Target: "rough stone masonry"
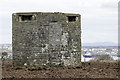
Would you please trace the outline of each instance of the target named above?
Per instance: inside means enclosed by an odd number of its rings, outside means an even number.
[[[63,13],[55,12],[51,13],[35,12],[27,12],[25,13],[13,13],[12,16],[12,39],[13,57],[13,66],[37,65],[40,66],[54,66],[58,65],[71,66],[79,66],[81,62],[81,18],[80,20],[81,16],[79,14]]]

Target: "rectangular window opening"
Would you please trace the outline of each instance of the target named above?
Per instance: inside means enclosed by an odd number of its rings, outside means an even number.
[[[34,16],[32,15],[19,15],[19,21],[29,21],[33,20]]]
[[[66,16],[68,17],[68,21],[71,22],[77,21],[76,20],[76,16]]]
[[[58,21],[52,21],[50,22],[56,23]]]

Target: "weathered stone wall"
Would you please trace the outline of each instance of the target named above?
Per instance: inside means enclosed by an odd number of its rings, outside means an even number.
[[[41,66],[41,65],[52,66],[59,65],[72,66],[76,66],[80,65],[81,59],[81,29],[80,15],[78,14],[57,13],[47,13],[36,12],[32,13],[13,13],[12,18],[12,38],[13,56],[13,65],[16,66],[32,65],[36,65]]]

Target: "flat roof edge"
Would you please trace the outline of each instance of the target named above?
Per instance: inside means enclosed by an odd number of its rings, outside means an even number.
[[[15,13],[11,13],[14,14],[32,14],[39,13],[43,14],[41,13],[45,14],[49,13],[54,14],[59,14],[72,15],[81,15],[77,13],[78,14],[74,13],[68,13],[56,12],[17,12]]]

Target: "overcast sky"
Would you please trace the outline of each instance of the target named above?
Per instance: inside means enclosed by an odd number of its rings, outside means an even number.
[[[81,25],[82,29],[82,43],[86,43],[101,42],[112,42],[117,43],[118,39],[118,1],[120,0],[0,0],[0,44],[7,43],[12,43],[12,13],[21,12],[56,12],[73,13],[77,13],[81,14],[82,19],[81,17],[82,23]]]

